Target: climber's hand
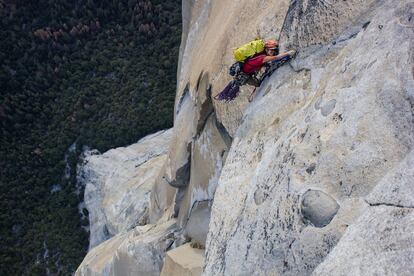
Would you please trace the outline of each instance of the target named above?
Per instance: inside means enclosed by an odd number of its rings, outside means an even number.
[[[294,56],[296,54],[296,50],[289,50],[287,53],[290,57]]]

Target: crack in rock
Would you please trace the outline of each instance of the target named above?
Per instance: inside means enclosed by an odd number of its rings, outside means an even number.
[[[401,205],[397,204],[381,202],[375,203],[371,203],[366,200],[365,201],[369,206],[373,207],[382,206],[386,206],[400,208],[414,208],[414,206]]]

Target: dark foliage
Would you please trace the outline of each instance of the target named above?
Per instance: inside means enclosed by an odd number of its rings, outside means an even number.
[[[76,269],[86,253],[89,234],[82,228],[89,222],[81,217],[78,206],[83,197],[83,190],[76,186],[76,165],[84,144],[103,151],[110,148],[129,144],[149,133],[171,127],[176,79],[176,67],[181,28],[181,1],[141,0],[41,0],[37,1],[21,0],[0,0],[0,171],[0,275],[69,275]]]

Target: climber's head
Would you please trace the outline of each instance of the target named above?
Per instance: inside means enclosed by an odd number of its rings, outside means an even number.
[[[265,43],[265,51],[267,55],[273,56],[277,54],[278,48],[278,42],[275,40],[267,40]]]

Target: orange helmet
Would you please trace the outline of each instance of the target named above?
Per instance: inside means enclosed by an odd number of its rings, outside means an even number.
[[[278,46],[278,42],[275,40],[267,40],[265,43],[265,48],[270,49],[276,49]]]

